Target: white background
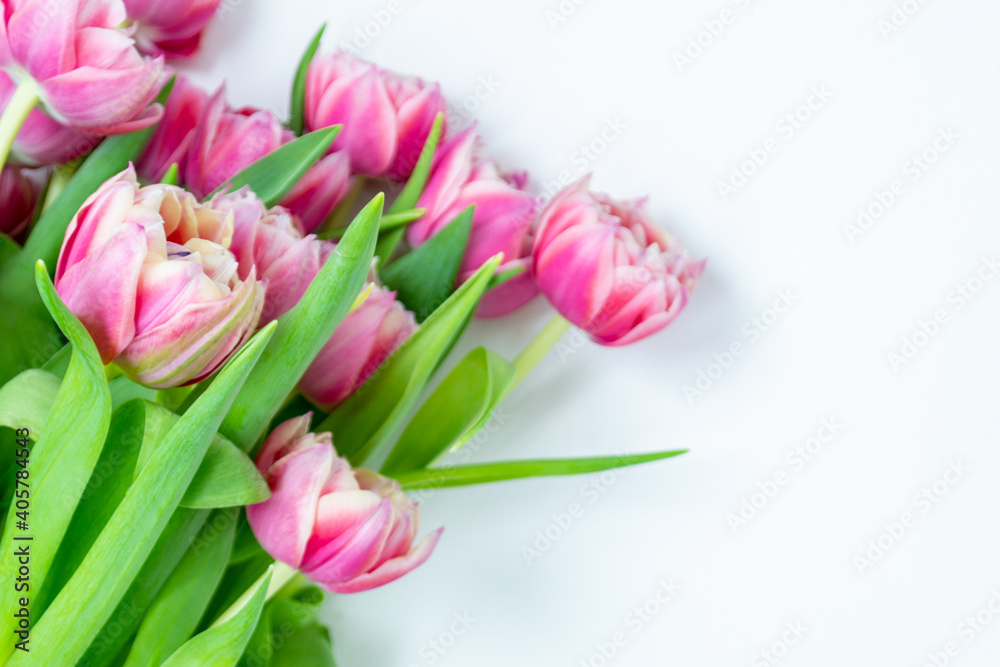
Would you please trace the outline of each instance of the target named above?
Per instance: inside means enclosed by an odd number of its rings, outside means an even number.
[[[422,533],[445,524],[445,534],[429,563],[395,584],[366,594],[331,598],[326,611],[340,667],[543,665],[769,665],[762,651],[774,645],[781,665],[923,665],[954,641],[947,665],[989,666],[1000,656],[1000,617],[986,608],[1000,583],[998,404],[1000,397],[1000,278],[976,283],[985,258],[999,257],[1000,48],[996,36],[1000,6],[984,0],[911,0],[889,33],[895,1],[589,0],[552,25],[558,0],[349,2],[230,0],[211,28],[206,51],[191,65],[198,81],[213,86],[226,77],[231,102],[285,110],[295,62],[320,21],[329,20],[325,49],[350,41],[378,12],[399,9],[361,52],[385,66],[440,81],[454,105],[473,107],[487,146],[506,165],[530,170],[536,186],[593,169],[595,187],[625,198],[649,193],[656,217],[710,263],[687,311],[666,331],[626,350],[568,343],[552,354],[503,406],[500,426],[473,446],[472,461],[691,448],[684,457],[626,470],[595,494],[594,476],[530,480],[438,492],[422,503]],[[543,322],[549,308],[540,301],[506,322],[475,325],[467,336],[512,356]],[[778,149],[726,200],[717,187],[771,137]],[[900,193],[879,218],[851,239],[845,228],[897,180]],[[947,319],[904,364],[889,361],[940,309]],[[816,434],[825,418],[841,426],[802,467],[787,458]],[[640,624],[628,615],[656,595],[663,579],[681,589]],[[951,461],[968,469],[933,502],[914,498],[946,475]],[[545,530],[559,536],[536,559],[525,556]],[[775,320],[767,311],[783,289],[795,303]],[[701,32],[702,52],[681,66],[676,59]],[[737,341],[744,349],[725,369],[711,366]],[[553,519],[576,503],[583,509],[564,531]],[[733,530],[744,499],[757,501],[757,513]],[[602,147],[602,129],[615,119],[626,128]],[[725,10],[730,20],[716,37],[703,30]],[[885,553],[869,566],[860,561],[880,537]],[[814,87],[826,88],[830,98],[803,110]],[[785,480],[767,500],[758,494],[778,472]],[[778,123],[797,111],[805,121],[792,133]],[[625,641],[608,660],[600,652],[617,634]],[[897,539],[886,531],[908,513],[913,517]],[[945,152],[933,148],[941,130],[955,134]],[[912,160],[926,151],[936,161],[923,171]],[[592,161],[577,151],[592,141],[600,150]],[[954,290],[965,284],[982,288],[969,300]],[[805,627],[801,638],[785,633],[787,622]],[[702,371],[704,393],[687,399]],[[755,316],[772,323],[754,337]],[[456,613],[473,619],[467,629],[453,623]],[[980,611],[984,626],[966,625]]]

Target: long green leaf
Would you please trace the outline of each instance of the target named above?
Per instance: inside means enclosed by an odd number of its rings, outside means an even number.
[[[423,321],[446,300],[453,290],[471,230],[474,206],[470,206],[440,231],[422,244],[382,270],[380,276],[387,287],[396,291],[398,300],[414,313],[418,321]]]
[[[326,23],[323,23],[308,45],[298,65],[293,81],[290,112],[289,127],[296,135],[301,135],[304,128],[304,103],[306,83],[308,69],[318,49],[323,34],[326,28]]]
[[[458,288],[376,372],[349,398],[332,412],[316,431],[331,431],[336,434],[338,451],[357,465],[388,441],[414,404],[443,357],[448,352],[474,311],[501,258],[496,256],[483,265],[471,278]]]
[[[167,434],[165,441],[144,467],[82,563],[34,628],[33,637],[37,644],[36,659],[49,660],[48,664],[76,664],[120,601],[152,550],[158,538],[180,502],[227,410],[274,331],[274,324],[269,324],[254,336],[225,366],[206,391]],[[12,658],[11,665],[23,664],[23,653]]]
[[[527,460],[435,468],[408,472],[397,476],[397,480],[407,489],[441,488],[485,483],[530,477],[568,475],[596,472],[659,460],[683,454],[689,450],[674,450],[645,454],[582,458]]]
[[[297,590],[288,597],[276,597],[266,604],[257,628],[240,661],[239,667],[298,667],[302,666],[317,667],[335,667],[329,632],[316,621],[317,613],[324,598],[323,591],[314,586],[308,586]]]
[[[308,133],[280,147],[244,168],[212,193],[212,195],[224,189],[235,190],[248,185],[268,207],[275,205],[288,193],[314,163],[326,153],[342,127],[338,125]]]
[[[460,445],[475,435],[487,422],[495,406],[503,397],[515,374],[515,368],[510,362],[484,347],[478,347],[469,352],[455,367],[427,399],[406,427],[383,466],[382,471],[391,476],[403,472],[421,469],[429,465],[449,447]]]
[[[53,374],[43,370],[29,369],[15,377],[0,389],[0,426],[6,426],[12,429],[29,428],[30,439],[37,440],[42,431],[43,425],[50,413],[62,380]]]
[[[238,662],[256,626],[267,592],[273,568],[270,568],[256,584],[254,593],[234,616],[218,626],[211,628],[192,638],[182,646],[164,663],[161,667],[234,667]]]
[[[279,319],[275,334],[223,422],[219,432],[245,451],[251,451],[282,404],[350,308],[365,283],[371,262],[384,198],[379,193],[357,216],[332,255],[313,281],[297,305]]]
[[[82,324],[66,307],[56,294],[43,262],[36,265],[36,279],[42,301],[73,346],[72,357],[67,372],[53,403],[41,436],[32,449],[26,482],[30,491],[30,514],[27,519],[27,529],[17,529],[17,504],[11,505],[1,541],[0,572],[11,573],[18,570],[15,545],[30,544],[32,584],[37,587],[44,583],[53,559],[101,451],[110,422],[111,400],[103,368],[96,347]],[[14,644],[14,612],[21,594],[11,585],[0,588],[0,662],[10,655]],[[29,537],[31,541],[15,539]]]
[[[163,586],[145,614],[124,667],[143,667],[160,664],[187,640],[193,633],[219,583],[232,549],[238,515],[237,509],[215,510],[206,522],[195,541]]]

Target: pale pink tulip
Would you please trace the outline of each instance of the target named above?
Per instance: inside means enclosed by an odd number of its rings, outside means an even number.
[[[99,187],[70,222],[56,268],[55,285],[62,299],[87,328],[104,363],[114,362],[129,378],[156,389],[198,382],[217,370],[254,332],[264,301],[264,287],[251,272],[245,280],[239,280],[237,260],[227,248],[232,238],[233,214],[199,204],[191,194],[175,186],[153,185],[140,188],[131,166]]]
[[[0,171],[0,232],[17,240],[27,228],[37,205],[40,189],[36,181],[28,176],[20,169],[8,166]]]
[[[128,17],[134,22],[135,38],[139,50],[146,54],[154,56],[162,55],[168,58],[185,58],[193,56],[199,50],[202,32],[219,7],[220,0],[124,0]]]
[[[91,133],[103,135],[131,132],[157,122],[161,111],[158,106],[148,106],[161,86],[162,58],[149,59],[142,56],[125,30],[118,27],[127,19],[121,0],[61,0],[19,0],[3,4],[3,19],[0,23],[0,67],[18,83],[33,80],[44,110],[61,124]]]
[[[208,95],[182,75],[178,75],[164,107],[163,117],[155,129],[143,154],[137,163],[137,170],[140,176],[150,182],[160,182],[172,164],[178,164],[179,176],[184,177],[188,152],[193,139],[195,128],[202,122],[208,102]]]
[[[588,334],[598,344],[613,346],[625,345],[639,340],[667,326],[684,309],[691,291],[704,269],[705,261],[693,261],[678,241],[655,224],[646,210],[646,200],[618,201],[604,195],[589,192],[589,175],[558,192],[542,213],[533,248],[533,273],[539,288],[561,315]]]
[[[39,109],[35,108],[30,111],[15,138],[9,156],[8,163],[29,167],[49,166],[70,161],[83,156],[100,142],[101,137],[80,132],[62,125],[48,116]],[[4,72],[0,70],[0,109],[6,108],[16,88],[14,81]]]
[[[408,227],[408,239],[413,246],[419,245],[441,230],[468,206],[475,205],[468,245],[460,269],[458,281],[463,283],[481,266],[497,253],[504,252],[504,261],[497,270],[501,272],[521,268],[525,271],[485,294],[476,314],[483,317],[502,316],[518,308],[537,295],[538,291],[528,271],[531,260],[532,232],[538,209],[536,198],[524,190],[527,179],[525,173],[502,174],[494,161],[477,155],[478,143],[474,130],[470,128],[447,142],[436,160],[427,186],[417,206],[427,209],[427,214]]]
[[[377,284],[376,279],[371,276],[372,291],[361,305],[346,316],[316,357],[300,381],[299,390],[313,403],[328,410],[345,400],[358,389],[387,358],[414,332],[416,325],[414,315],[395,299],[395,293]]]
[[[435,547],[443,528],[430,533],[414,546],[419,520],[418,505],[405,496],[397,482],[368,469],[352,469],[347,461],[336,454],[330,433],[309,433],[310,414],[283,422],[267,438],[257,460],[257,466],[269,484],[271,495],[268,500],[247,507],[247,519],[259,543],[272,557],[297,569],[314,582],[335,593],[353,593],[369,590],[394,581],[425,562]]]

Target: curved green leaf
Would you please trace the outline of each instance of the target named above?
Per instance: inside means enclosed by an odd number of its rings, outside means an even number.
[[[7,573],[17,571],[15,537],[31,537],[32,584],[36,587],[42,586],[73,513],[88,482],[105,440],[110,420],[111,400],[102,364],[96,348],[85,328],[58,297],[43,263],[37,262],[35,274],[41,299],[57,324],[73,345],[73,352],[66,374],[53,403],[40,437],[32,449],[28,466],[31,499],[27,530],[17,530],[16,504],[11,505],[1,540],[0,571]],[[15,637],[13,612],[21,595],[12,585],[0,587],[0,662],[11,654]]]
[[[326,28],[326,23],[323,23],[308,45],[298,65],[292,87],[289,127],[296,135],[301,135],[304,128],[304,103],[306,82],[308,69],[318,49],[323,34]]]
[[[484,347],[478,347],[469,352],[454,368],[427,399],[408,424],[383,465],[382,472],[391,476],[403,472],[422,469],[429,465],[449,447],[461,445],[476,434],[487,422],[495,406],[503,397],[515,374],[515,368],[510,362]]]
[[[499,254],[487,262],[467,281],[461,285],[371,377],[349,398],[332,412],[316,430],[336,433],[338,452],[357,465],[388,441],[414,404],[440,362],[450,349],[473,313],[500,260]]]
[[[0,388],[0,426],[6,426],[12,429],[29,428],[31,440],[37,440],[42,431],[43,425],[49,415],[61,383],[61,379],[49,372],[37,369],[29,369],[20,374]]]
[[[444,467],[407,472],[395,477],[405,489],[441,488],[485,483],[530,477],[568,475],[596,472],[655,461],[684,454],[689,450],[673,450],[646,454],[580,458],[527,460]]]
[[[265,600],[273,569],[273,566],[257,581],[253,594],[235,615],[218,626],[211,628],[192,638],[182,646],[164,663],[161,667],[234,667],[238,662],[257,624]]]

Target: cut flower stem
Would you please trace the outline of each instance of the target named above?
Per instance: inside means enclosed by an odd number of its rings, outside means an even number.
[[[0,170],[4,166],[13,143],[18,133],[31,110],[35,107],[39,100],[37,83],[34,79],[27,77],[19,83],[0,119]]]

